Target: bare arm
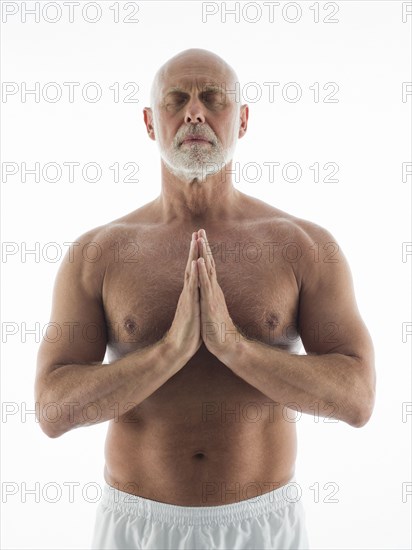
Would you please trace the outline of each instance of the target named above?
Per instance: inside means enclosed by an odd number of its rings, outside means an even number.
[[[99,364],[101,363],[57,365],[44,380],[43,391],[39,388],[37,398],[38,418],[43,431],[50,437],[57,437],[74,428],[91,425],[110,420],[118,421],[119,417],[133,407],[141,403],[187,363],[177,354],[175,348],[162,339],[153,345],[133,352],[110,364]]]
[[[299,315],[299,330],[307,355],[293,355],[260,342],[243,339],[227,345],[221,359],[233,372],[275,401],[285,405],[293,403],[304,413],[335,417],[355,427],[361,427],[369,420],[374,406],[376,377],[374,366],[374,353],[371,338],[359,314],[355,299],[351,275],[347,261],[340,250],[332,256],[333,247],[323,248],[329,241],[336,244],[332,236],[324,229],[314,226],[313,233],[302,241],[303,256],[297,269],[297,277],[300,288]],[[320,258],[315,262],[313,245],[319,242]]]
[[[38,355],[35,392],[39,422],[44,432],[51,437],[57,437],[74,428],[98,423],[117,418],[133,406],[137,406],[155,391],[184,366],[201,344],[199,331],[194,318],[199,315],[197,273],[189,270],[191,260],[197,257],[197,250],[192,246],[185,274],[184,286],[171,328],[161,340],[150,346],[135,351],[110,364],[103,364],[107,341],[106,326],[100,286],[102,266],[86,264],[81,256],[76,258],[74,249],[69,250],[60,267],[54,287],[51,321],[57,329],[58,338],[50,337],[43,339]],[[79,240],[81,245],[94,240],[87,235]],[[70,252],[73,253],[74,260],[70,262]],[[180,342],[179,335],[185,340]]]

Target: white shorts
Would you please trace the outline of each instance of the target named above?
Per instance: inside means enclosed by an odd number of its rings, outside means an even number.
[[[97,510],[91,549],[150,549],[155,550],[178,549],[203,550],[272,549],[308,549],[309,546],[305,523],[305,511],[302,503],[301,490],[294,477],[285,485],[256,497],[238,502],[224,505],[187,507],[154,501],[118,490],[105,483]]]

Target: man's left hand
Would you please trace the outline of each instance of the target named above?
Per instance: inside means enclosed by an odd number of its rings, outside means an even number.
[[[223,292],[217,280],[216,269],[214,259],[207,241],[206,233],[204,229],[200,229],[197,233],[198,237],[199,257],[197,261],[199,277],[201,322],[201,330],[202,338],[208,350],[218,358],[223,358],[226,352],[242,338],[240,333],[230,317]]]

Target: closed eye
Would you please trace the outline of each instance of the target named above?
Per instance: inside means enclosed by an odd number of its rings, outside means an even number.
[[[214,92],[205,92],[201,94],[201,100],[205,103],[223,104],[219,99],[221,98],[221,94]],[[187,100],[189,96],[185,94],[173,94],[171,100],[168,104],[175,105],[179,105],[183,103]]]

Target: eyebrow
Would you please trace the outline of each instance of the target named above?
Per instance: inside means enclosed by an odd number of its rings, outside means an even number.
[[[226,94],[226,90],[222,87],[216,84],[205,84],[202,88],[202,92],[207,91],[213,91],[222,93]],[[165,96],[171,93],[187,93],[187,91],[179,87],[174,86],[176,87],[171,87],[165,92]]]

